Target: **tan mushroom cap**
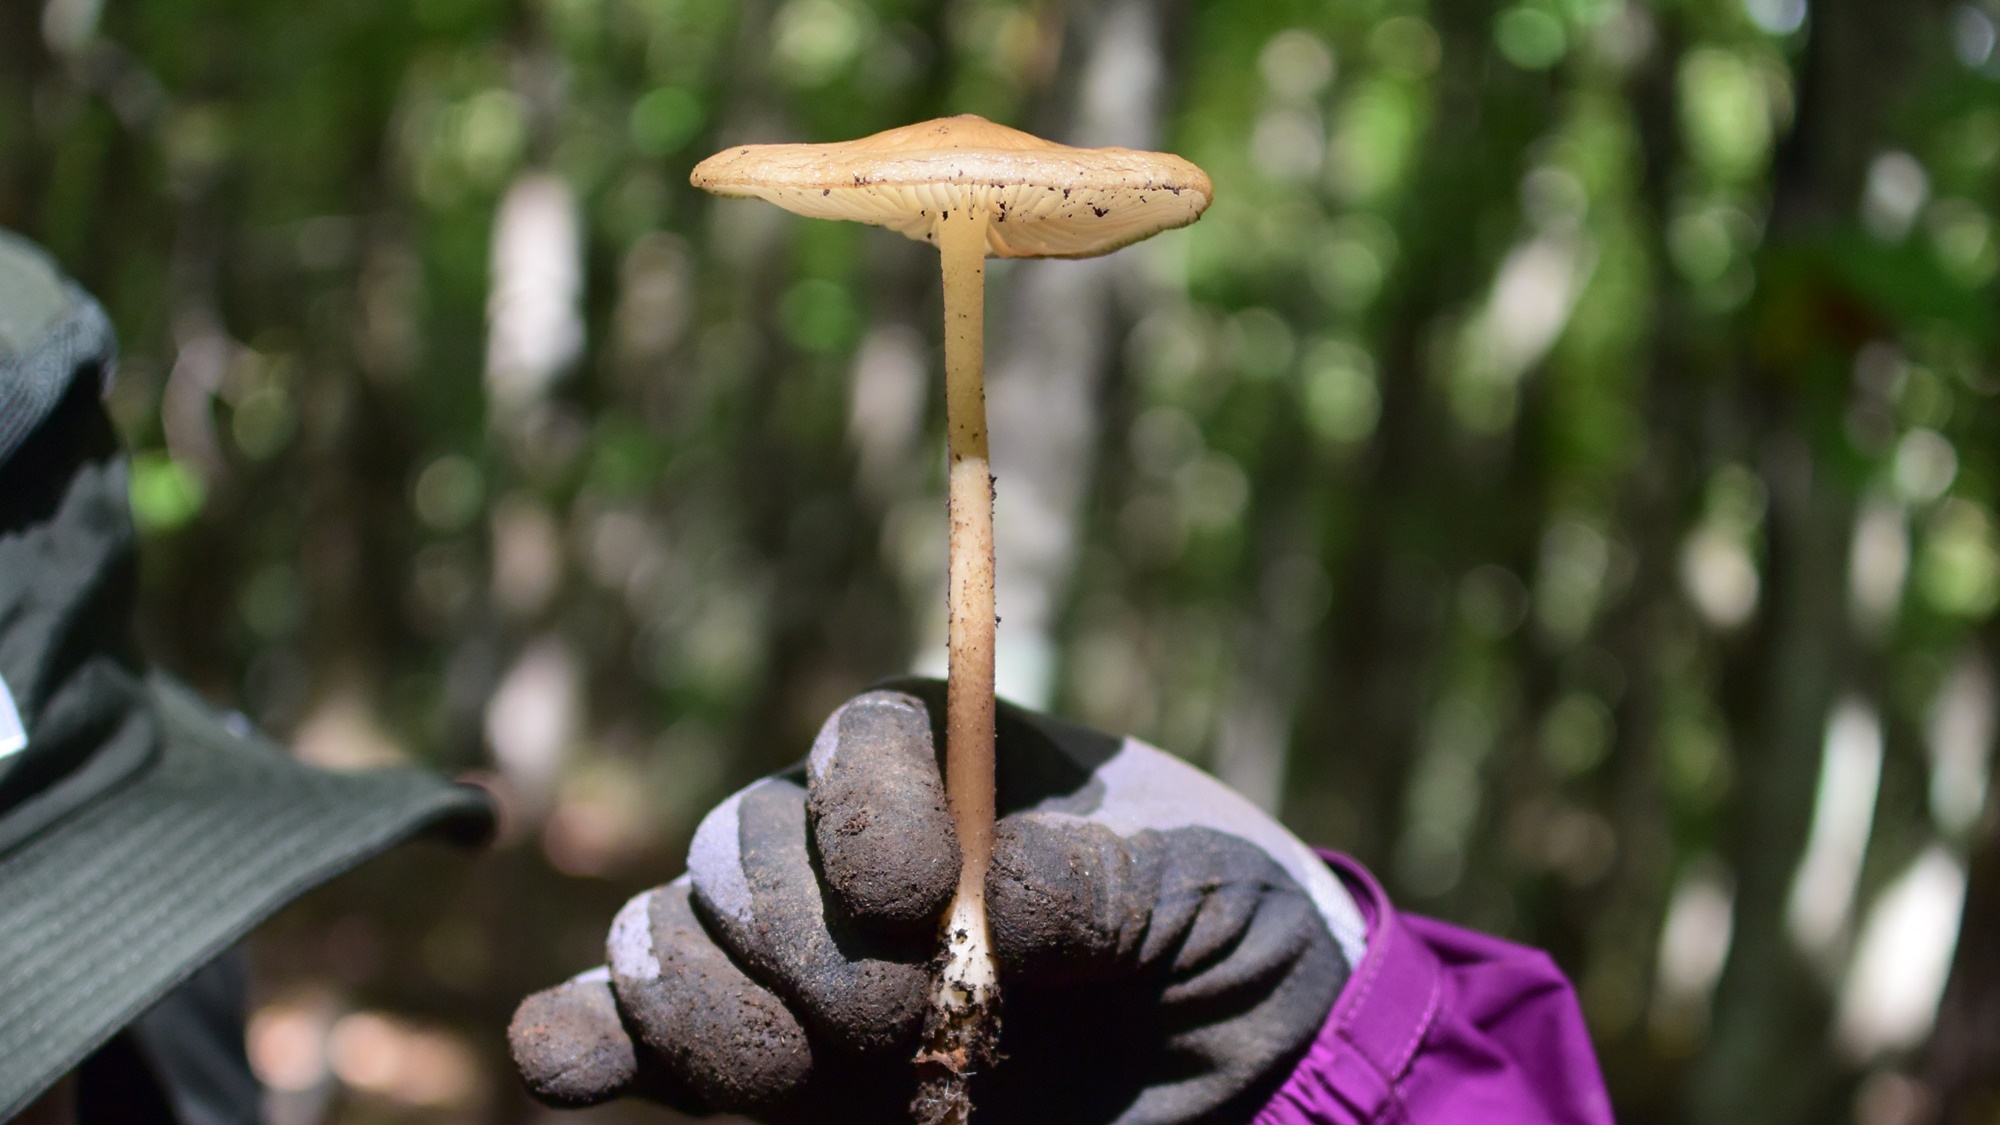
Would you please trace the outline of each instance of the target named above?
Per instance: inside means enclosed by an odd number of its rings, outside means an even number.
[[[934,241],[938,218],[966,200],[989,215],[988,256],[1081,258],[1099,255],[1198,219],[1213,197],[1210,179],[1196,165],[1174,155],[1117,148],[1077,148],[1049,142],[972,114],[899,127],[846,143],[736,146],[703,160],[690,175],[693,185],[720,195],[759,198],[808,217],[861,221],[894,229],[915,240]]]

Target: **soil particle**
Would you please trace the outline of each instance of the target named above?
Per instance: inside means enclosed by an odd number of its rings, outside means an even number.
[[[998,1045],[1002,1026],[998,1006],[987,1004],[947,1011],[933,1008],[924,1029],[924,1049],[916,1056],[916,1086],[907,1111],[917,1125],[958,1125],[972,1118],[971,1081],[999,1062]]]

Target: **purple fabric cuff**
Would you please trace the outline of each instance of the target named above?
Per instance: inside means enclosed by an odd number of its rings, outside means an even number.
[[[1572,987],[1547,954],[1420,916],[1400,914],[1368,871],[1345,856],[1323,851],[1321,855],[1349,887],[1368,921],[1367,950],[1303,1060],[1253,1125],[1358,1125],[1389,1122],[1416,1125],[1611,1125],[1614,1116]]]

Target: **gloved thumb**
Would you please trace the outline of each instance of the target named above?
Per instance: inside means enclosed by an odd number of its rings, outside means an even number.
[[[854,918],[879,927],[911,929],[933,926],[949,902],[959,878],[960,854],[956,832],[946,805],[929,712],[918,699],[897,691],[870,691],[849,701],[826,721],[807,759],[808,795],[814,841],[827,885],[839,902]]]

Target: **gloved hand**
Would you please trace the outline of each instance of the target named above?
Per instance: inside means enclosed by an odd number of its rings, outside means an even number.
[[[936,681],[911,681],[856,697],[828,719],[803,767],[756,783],[718,805],[696,830],[686,876],[631,900],[611,925],[607,966],[524,1000],[509,1030],[515,1059],[532,1092],[550,1104],[578,1107],[633,1093],[691,1112],[734,1112],[768,1121],[907,1122],[915,1072],[912,1060],[928,1008],[936,929],[957,882],[959,855],[938,772],[944,689]],[[1165,752],[1000,704],[996,766],[1000,819],[987,891],[992,940],[1001,968],[1001,1057],[971,1087],[978,1124],[1247,1122],[1301,1058],[1362,951],[1363,921],[1343,886],[1306,847],[1235,792]]]

